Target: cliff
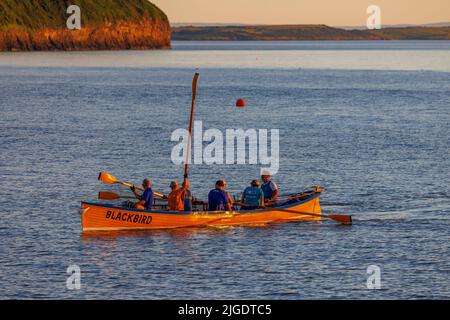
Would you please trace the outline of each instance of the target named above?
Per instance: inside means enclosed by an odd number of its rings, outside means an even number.
[[[341,40],[450,40],[450,27],[414,27],[384,28],[380,30],[349,30],[331,27],[324,25],[246,25],[242,26],[184,26],[172,28],[172,40],[195,40],[199,41],[206,40],[220,40],[224,41],[233,40]]]
[[[1,0],[0,5],[0,51],[60,50],[97,50],[170,48],[171,29],[167,16],[158,8],[147,0]],[[66,22],[70,15],[65,12],[70,5],[78,5],[81,10],[81,30],[71,30],[67,28]]]

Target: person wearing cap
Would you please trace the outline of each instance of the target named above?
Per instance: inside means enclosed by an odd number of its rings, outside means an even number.
[[[149,179],[144,179],[142,183],[142,187],[144,188],[144,192],[140,196],[136,191],[136,189],[134,185],[130,187],[131,190],[134,194],[135,196],[139,201],[133,206],[137,209],[144,210],[151,210],[154,200],[154,195],[151,187],[151,183]]]
[[[223,180],[218,180],[215,185],[215,188],[210,191],[208,195],[208,210],[211,211],[229,211],[231,208],[228,196],[225,190],[226,184]]]
[[[242,208],[242,210],[252,210],[256,209],[260,207],[264,207],[264,193],[262,189],[260,188],[260,184],[258,180],[252,180],[251,182],[251,186],[247,187],[243,192],[241,202],[243,203]]]
[[[261,176],[263,183],[261,186],[261,188],[264,193],[264,197],[266,204],[270,204],[275,202],[277,199],[279,194],[279,190],[277,185],[274,182],[270,181],[271,177],[270,173],[266,172],[264,172]]]
[[[176,181],[172,181],[170,185],[171,191],[167,197],[168,201],[169,210],[172,211],[184,211],[184,200],[183,196],[186,190],[186,188],[189,182],[188,182],[186,178],[183,183],[182,188],[180,188],[178,183]]]

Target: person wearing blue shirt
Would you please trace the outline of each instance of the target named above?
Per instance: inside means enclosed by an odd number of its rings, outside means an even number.
[[[216,183],[215,188],[210,191],[208,195],[208,210],[211,211],[229,211],[231,208],[225,188],[226,184],[223,180],[218,180]]]
[[[154,200],[154,195],[151,187],[151,183],[149,179],[144,179],[142,183],[142,187],[144,188],[144,192],[140,196],[136,191],[135,186],[131,186],[130,188],[131,190],[139,201],[135,204],[135,208],[137,209],[144,210],[151,210]]]
[[[261,176],[263,183],[261,187],[264,193],[264,197],[266,204],[266,205],[271,204],[273,204],[277,199],[279,194],[279,190],[277,185],[269,179],[271,179],[271,175],[267,173],[263,173]]]
[[[264,193],[262,189],[260,188],[260,184],[258,180],[252,180],[251,185],[251,186],[246,188],[243,193],[241,201],[243,203],[242,208],[242,210],[251,210],[256,209],[260,207],[264,207]]]

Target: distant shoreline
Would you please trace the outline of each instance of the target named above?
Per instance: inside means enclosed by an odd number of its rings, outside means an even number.
[[[184,26],[172,27],[172,40],[177,41],[253,41],[251,40],[284,41],[319,40],[425,40],[450,40],[450,26],[436,27],[416,26],[383,28],[378,30],[365,30],[355,29],[351,30],[326,26],[327,25],[237,25],[235,26]]]

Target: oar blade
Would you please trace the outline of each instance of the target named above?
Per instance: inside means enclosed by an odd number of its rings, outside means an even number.
[[[98,180],[104,183],[109,184],[113,184],[118,183],[128,187],[130,187],[134,185],[129,183],[117,180],[114,176],[109,173],[104,172],[100,172],[98,178]],[[166,197],[165,195],[160,193],[154,192],[154,195],[158,197],[164,198]],[[134,187],[138,190],[144,190],[143,188],[136,186]],[[119,196],[118,198],[123,198],[123,196]]]
[[[98,178],[98,180],[104,183],[109,184],[113,184],[117,182],[117,179],[112,175],[108,173],[104,172],[100,172]]]
[[[100,191],[98,194],[98,198],[102,200],[113,200],[121,198],[121,196],[117,194],[112,192],[108,192]]]
[[[199,77],[199,73],[195,73],[194,78],[193,76],[192,87],[192,98],[195,99],[196,95],[197,86],[197,82]]]
[[[349,215],[327,215],[327,217],[328,217],[334,220],[334,221],[339,222],[345,225],[352,225],[352,217]]]

